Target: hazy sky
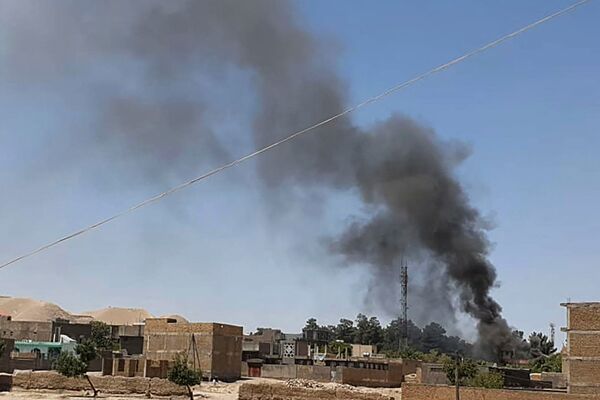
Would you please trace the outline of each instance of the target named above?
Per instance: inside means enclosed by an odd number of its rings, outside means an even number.
[[[398,111],[434,129],[442,139],[458,139],[470,145],[472,154],[458,171],[473,204],[495,223],[490,235],[494,247],[491,256],[501,284],[494,292],[509,322],[524,331],[547,330],[550,321],[563,326],[565,317],[559,302],[598,300],[599,259],[596,249],[600,220],[596,207],[600,186],[597,155],[600,144],[600,49],[599,2],[592,3],[353,115],[354,122],[367,126]],[[368,278],[358,265],[339,268],[323,246],[325,238],[362,210],[350,193],[307,194],[305,204],[271,200],[255,178],[256,161],[251,161],[103,228],[0,271],[0,293],[49,300],[73,312],[110,306],[144,307],[154,314],[179,313],[193,320],[241,323],[247,331],[259,326],[273,326],[296,332],[311,315],[323,323],[335,323],[340,316],[352,318],[359,312],[384,315],[373,302],[365,301]],[[135,60],[86,59],[85,41],[75,58],[87,61],[72,71],[63,67],[59,75],[45,69],[43,46],[17,48],[30,60],[15,72],[14,45],[7,37],[35,31],[46,38],[44,20],[60,20],[60,15],[40,13],[30,20],[19,14],[18,1],[0,1],[0,80],[0,259],[5,260],[115,212],[201,172],[227,158],[214,152],[186,155],[186,162],[155,161],[153,144],[132,142],[145,157],[129,159],[129,147],[105,145],[113,134],[110,126],[97,126],[94,116],[95,99],[115,86],[137,91]],[[303,1],[292,1],[294,21],[322,42],[347,86],[352,103],[359,101],[567,5],[570,1],[377,1]],[[230,74],[217,88],[198,71],[197,81],[142,89],[161,93],[202,90],[212,94],[206,117],[229,155],[240,155],[254,147],[246,130],[254,98],[243,75]],[[78,32],[66,29],[49,44],[69,51],[79,38]],[[170,125],[150,113],[140,116],[167,131]],[[97,147],[82,139],[90,131],[100,132]],[[39,21],[35,27],[5,21]]]

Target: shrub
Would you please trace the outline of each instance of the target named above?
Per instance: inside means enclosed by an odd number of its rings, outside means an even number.
[[[459,380],[459,385],[467,385],[471,379],[472,379],[476,376],[478,372],[477,365],[473,360],[467,359],[463,359],[459,364],[458,370]],[[443,363],[444,367],[443,368],[446,375],[451,384],[455,385],[455,360],[448,358]]]
[[[486,373],[480,373],[470,380],[469,386],[486,388],[489,389],[499,389],[503,388],[504,384],[504,380],[502,374],[495,372],[490,372]]]
[[[201,383],[201,372],[199,368],[197,369],[190,368],[188,358],[186,355],[180,354],[175,359],[174,365],[168,374],[168,379],[175,384],[186,387],[191,400],[194,400],[192,388],[190,387]]]
[[[54,365],[55,369],[62,375],[69,377],[85,377],[93,391],[94,398],[99,394],[97,390],[86,373],[88,368],[88,364],[81,355],[77,356],[73,354],[65,352],[62,352],[59,356]],[[90,355],[87,353],[82,353],[85,357]],[[83,349],[89,350],[87,347]]]

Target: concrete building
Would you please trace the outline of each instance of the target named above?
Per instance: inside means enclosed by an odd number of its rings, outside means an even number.
[[[60,340],[56,342],[44,342],[27,340],[25,341],[14,341],[14,351],[20,353],[31,353],[36,354],[38,358],[45,360],[50,360],[58,358],[59,354],[63,352],[74,353],[77,342],[65,335],[61,335]]]
[[[243,341],[243,352],[242,359],[245,361],[251,359],[262,359],[265,363],[272,364],[281,364],[279,363],[293,364],[295,357],[307,357],[310,353],[309,343],[304,338],[304,334],[297,334],[283,333],[280,329],[264,328],[257,328],[257,332],[244,336]]]
[[[351,344],[351,353],[353,357],[369,357],[375,354],[376,354],[376,350],[375,346],[371,345],[353,344]]]
[[[196,351],[198,361],[204,377],[228,381],[240,379],[241,373],[242,349],[242,327],[217,323],[181,323],[174,319],[164,318],[146,319],[144,331],[144,355],[145,359],[144,374],[147,377],[155,373],[153,369],[158,368],[158,374],[162,375],[168,368],[168,364],[179,354],[187,354],[190,359],[194,356],[194,346]]]
[[[600,302],[589,302],[585,303],[561,303],[567,309],[567,327],[561,329],[567,333],[567,346],[563,358],[563,372],[567,377],[568,392],[574,394],[600,394]]]
[[[0,317],[0,338],[4,338],[18,340],[51,341],[53,335],[52,322],[24,321],[15,321],[9,316],[4,315]]]

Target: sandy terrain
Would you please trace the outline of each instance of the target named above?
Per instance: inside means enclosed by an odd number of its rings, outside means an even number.
[[[91,316],[96,320],[104,322],[113,325],[130,325],[143,322],[148,318],[154,318],[146,309],[111,307],[83,313]]]
[[[47,399],[51,400],[68,399],[94,399],[87,393],[80,392],[24,390],[16,388],[11,392],[0,392],[0,400],[28,400]],[[238,398],[239,387],[243,381],[230,384],[224,384],[220,383],[216,385],[206,383],[194,389],[195,398],[200,399],[210,399],[233,400]],[[111,400],[146,399],[146,395],[113,395],[100,393],[98,399]],[[188,396],[175,396],[171,398],[186,399]],[[163,399],[166,397],[161,397],[153,396],[153,398]]]
[[[75,314],[67,311],[55,304],[47,302],[26,298],[19,298],[4,296],[0,296],[0,315],[10,315],[14,321],[30,321],[47,322],[52,321],[58,318],[67,319],[73,322],[88,322],[93,319],[115,325],[131,325],[136,323],[143,322],[147,318],[151,318],[154,316],[145,309],[135,308],[107,307],[102,309]],[[165,317],[174,318],[182,322],[188,322],[183,316],[174,314]]]
[[[28,321],[37,321],[42,322],[51,321],[57,318],[73,318],[72,314],[66,311],[55,304],[26,298],[0,297],[0,315],[10,315],[13,320]]]

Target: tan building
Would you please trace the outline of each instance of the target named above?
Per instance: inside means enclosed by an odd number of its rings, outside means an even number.
[[[600,302],[590,302],[586,303],[563,303],[567,310],[567,327],[562,329],[567,333],[567,349],[563,356],[563,371],[567,376],[568,393],[577,394],[600,394]]]
[[[52,322],[28,321],[13,321],[10,316],[4,316],[0,315],[0,338],[4,338],[18,340],[50,341],[52,340]]]
[[[144,376],[151,376],[153,368],[165,369],[165,364],[173,360],[179,354],[187,354],[190,360],[196,359],[199,363],[204,377],[210,379],[215,378],[220,380],[229,381],[239,379],[241,375],[242,345],[243,331],[242,327],[217,323],[192,323],[178,322],[174,319],[166,318],[157,318],[155,319],[146,319],[144,331],[144,349],[145,365]]]
[[[351,344],[352,350],[352,357],[369,357],[376,354],[376,350],[375,346],[371,345],[355,344]]]

